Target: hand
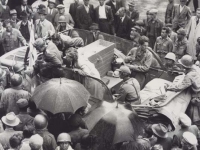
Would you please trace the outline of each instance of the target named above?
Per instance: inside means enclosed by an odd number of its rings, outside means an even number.
[[[80,74],[78,75],[86,76],[87,74],[83,71],[79,69],[76,68],[72,70],[75,71],[73,72]]]

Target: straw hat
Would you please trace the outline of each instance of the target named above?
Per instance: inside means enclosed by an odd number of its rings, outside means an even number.
[[[2,121],[5,125],[12,126],[13,127],[18,125],[20,121],[18,117],[13,113],[15,112],[11,112],[7,114],[5,114],[7,115],[2,117]]]

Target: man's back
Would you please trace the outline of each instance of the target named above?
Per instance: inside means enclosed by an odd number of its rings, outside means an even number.
[[[18,99],[19,100],[21,98],[28,99],[29,101],[30,95],[31,97],[30,93],[26,92],[28,91],[23,90],[19,87],[17,88],[9,88],[5,90],[4,91],[2,94],[0,106],[2,107],[0,108],[4,108],[4,109],[7,113],[10,112],[15,112],[13,113],[17,114],[19,113],[19,109],[16,103]]]

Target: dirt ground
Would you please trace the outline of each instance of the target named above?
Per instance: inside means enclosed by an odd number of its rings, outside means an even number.
[[[168,2],[168,0],[135,0],[137,5],[137,9],[139,10],[140,14],[140,19],[142,19],[146,17],[145,15],[147,10],[152,9],[150,8],[154,8],[158,9],[159,13],[158,11],[158,18],[162,19],[163,20],[164,20],[165,12]],[[72,3],[75,1],[73,0],[64,0],[64,3],[67,9],[67,11],[68,11],[70,3]],[[98,4],[98,0],[90,0],[90,3],[94,5],[95,8]],[[190,5],[189,5],[192,11],[194,10],[192,0],[191,0]],[[175,0],[175,3],[177,3],[181,0]],[[83,0],[80,0],[81,4]],[[199,6],[200,4],[200,0],[199,1]],[[126,0],[128,1],[130,0]]]

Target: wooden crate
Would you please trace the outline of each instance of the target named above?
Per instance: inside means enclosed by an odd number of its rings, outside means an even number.
[[[113,58],[114,52],[114,48],[116,47],[115,43],[114,43],[99,39],[99,40],[96,41],[88,45],[81,49],[80,48],[80,52],[92,62],[95,66],[99,72],[101,76],[102,77],[106,75],[109,70],[111,70],[111,63]]]

